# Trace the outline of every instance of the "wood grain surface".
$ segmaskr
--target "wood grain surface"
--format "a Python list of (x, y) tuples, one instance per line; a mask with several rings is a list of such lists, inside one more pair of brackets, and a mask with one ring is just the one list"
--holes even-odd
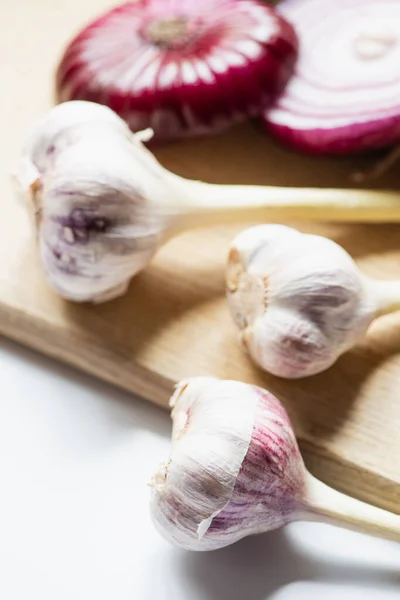
[[(270, 389), (285, 403), (295, 426), (307, 464), (315, 475), (344, 492), (400, 513), (400, 315), (387, 316), (374, 323), (364, 344), (347, 354), (327, 373), (298, 382), (287, 382), (265, 374), (256, 369), (240, 349), (225, 305), (223, 273), (228, 242), (239, 228), (201, 230), (173, 240), (158, 255), (148, 270), (133, 281), (127, 296), (100, 306), (66, 304), (50, 290), (41, 271), (26, 209), (14, 199), (10, 176), (27, 129), (52, 103), (52, 75), (63, 46), (78, 28), (111, 4), (105, 0), (18, 0), (1, 4), (0, 68), (2, 87), (0, 98), (1, 139), (0, 304), (0, 333), (165, 406), (174, 383), (182, 377), (211, 374), (255, 383)], [(181, 175), (212, 182), (351, 187), (351, 173), (369, 164), (365, 158), (332, 160), (304, 157), (288, 152), (270, 141), (252, 124), (246, 124), (218, 137), (178, 143), (158, 149), (156, 154), (164, 165)], [(327, 234), (349, 250), (365, 273), (382, 278), (400, 277), (400, 225), (375, 226), (301, 225), (300, 229)], [(376, 186), (400, 189), (399, 171), (397, 167)]]

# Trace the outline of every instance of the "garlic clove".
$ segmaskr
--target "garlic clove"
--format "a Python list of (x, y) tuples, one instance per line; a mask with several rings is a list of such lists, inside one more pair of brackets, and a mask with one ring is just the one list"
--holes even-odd
[(249, 116), (255, 116), (274, 99), (284, 86), (291, 73), (297, 54), (297, 40), (294, 30), (273, 8), (253, 0), (201, 0), (169, 0), (140, 0), (118, 6), (86, 26), (66, 48), (58, 69), (56, 86), (60, 100), (88, 100), (108, 105), (124, 119), (134, 131), (151, 127), (159, 140), (217, 132)]
[[(227, 297), (232, 317), (240, 330), (242, 342), (252, 358), (264, 369), (276, 375), (288, 378), (304, 377), (323, 371), (332, 365), (340, 355), (353, 346), (364, 334), (376, 314), (377, 303), (366, 278), (362, 276), (353, 260), (343, 249), (332, 241), (320, 236), (306, 235), (285, 226), (263, 225), (243, 231), (232, 243), (227, 265)], [(232, 278), (236, 278), (236, 285), (232, 286)]]
[(223, 381), (213, 378), (196, 378), (182, 382), (174, 395), (172, 451), (167, 462), (162, 464), (152, 483), (151, 514), (156, 527), (168, 541), (190, 550), (210, 550), (228, 545), (247, 535), (257, 532), (261, 525), (265, 531), (281, 526), (292, 519), (296, 506), (296, 498), (301, 496), (303, 485), (303, 466), (292, 429), (284, 409), (272, 395), (256, 387), (232, 381)]
[(331, 523), (400, 542), (400, 517), (341, 494), (317, 480), (306, 471), (288, 415), (278, 400), (266, 390), (236, 381), (223, 381), (213, 378), (194, 378), (179, 383), (173, 398), (173, 431), (171, 452), (167, 461), (162, 463), (151, 482), (150, 512), (155, 526), (165, 539), (175, 545), (191, 550), (212, 550), (227, 546), (246, 536), (276, 529), (296, 520), (310, 520)]

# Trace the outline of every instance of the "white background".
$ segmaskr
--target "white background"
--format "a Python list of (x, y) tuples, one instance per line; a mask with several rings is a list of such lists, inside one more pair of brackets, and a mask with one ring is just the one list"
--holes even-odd
[(246, 539), (229, 548), (210, 553), (188, 553), (171, 547), (154, 531), (148, 515), (148, 481), (157, 464), (167, 456), (171, 421), (166, 413), (142, 401), (0, 338), (0, 599), (5, 600), (371, 600), (400, 600), (400, 546), (322, 525), (298, 523), (282, 531)]

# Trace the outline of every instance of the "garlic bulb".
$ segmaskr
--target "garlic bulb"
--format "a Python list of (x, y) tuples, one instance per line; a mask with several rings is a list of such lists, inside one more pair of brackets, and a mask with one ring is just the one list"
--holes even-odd
[(380, 315), (400, 308), (400, 283), (374, 281), (361, 274), (352, 258), (335, 242), (320, 236), (303, 234), (294, 229), (280, 225), (262, 225), (247, 229), (234, 239), (229, 253), (226, 277), (228, 301), (232, 316), (240, 331), (241, 340), (254, 361), (264, 369), (278, 376), (289, 378), (305, 377), (323, 371), (332, 365), (340, 355), (352, 347), (366, 332), (373, 319)]
[(292, 71), (297, 54), (297, 39), (293, 28), (271, 7), (254, 0), (158, 0), (137, 0), (116, 7), (87, 25), (66, 48), (57, 71), (57, 92), (60, 100), (88, 100), (106, 104), (124, 118), (134, 131), (150, 127), (154, 129), (156, 139), (165, 140), (178, 137), (218, 132), (250, 116), (256, 116), (271, 103), (284, 86)]
[(272, 394), (258, 387), (234, 381), (223, 381), (210, 377), (185, 380), (180, 383), (171, 399), (173, 425), (171, 453), (167, 461), (161, 465), (151, 481), (151, 515), (156, 528), (169, 542), (190, 550), (212, 550), (229, 545), (246, 536), (275, 529), (298, 519), (325, 521), (400, 541), (400, 517), (345, 496), (316, 480), (305, 469), (289, 419), (282, 405)]
[(141, 142), (149, 139), (149, 131), (133, 134), (125, 122), (107, 107), (88, 102), (75, 101), (65, 103), (54, 108), (34, 127), (25, 144), (16, 175), (19, 187), (27, 196), (34, 210), (41, 258), (45, 272), (53, 288), (65, 298), (77, 301), (103, 301), (124, 293), (131, 278), (146, 266), (160, 245), (173, 235), (190, 228), (219, 223), (251, 221), (264, 215), (267, 208), (270, 217), (296, 216), (300, 218), (355, 220), (400, 220), (400, 204), (396, 193), (360, 192), (356, 191), (299, 189), (246, 186), (212, 185), (183, 179), (164, 169)]
[(131, 277), (147, 264), (158, 247), (174, 217), (175, 206), (170, 206), (168, 185), (162, 179), (158, 163), (141, 143), (142, 134), (133, 135), (127, 125), (112, 111), (106, 107), (86, 102), (72, 102), (59, 105), (40, 121), (27, 140), (17, 174), (19, 185), (28, 195), (34, 208), (38, 229), (40, 254), (44, 270), (53, 287), (64, 297), (77, 301), (93, 300), (98, 301), (109, 299), (124, 292)]
[(296, 508), (296, 499), (301, 500), (304, 487), (304, 469), (293, 431), (283, 407), (271, 394), (258, 388), (234, 381), (222, 381), (212, 378), (198, 378), (181, 382), (171, 400), (173, 423), (172, 450), (168, 462), (162, 465), (153, 480), (152, 508), (153, 519), (160, 530), (170, 541), (191, 550), (209, 550), (230, 544), (247, 535), (279, 527), (290, 521)]

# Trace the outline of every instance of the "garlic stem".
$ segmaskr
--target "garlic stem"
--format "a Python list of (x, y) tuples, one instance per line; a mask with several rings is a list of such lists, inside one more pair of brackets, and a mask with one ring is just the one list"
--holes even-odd
[(329, 487), (309, 474), (307, 474), (306, 483), (306, 513), (301, 515), (301, 520), (321, 521), (359, 532), (393, 541), (400, 542), (400, 516), (370, 505), (345, 495)]
[(396, 191), (375, 191), (313, 188), (299, 188), (264, 186), (219, 185), (187, 180), (180, 180), (185, 187), (186, 198), (185, 209), (179, 228), (186, 229), (213, 224), (227, 224), (231, 222), (266, 220), (300, 220), (374, 222), (400, 222), (400, 193)]
[(370, 192), (346, 190), (301, 189), (255, 186), (214, 185), (184, 179), (163, 168), (154, 156), (141, 142), (151, 135), (150, 129), (133, 135), (126, 124), (106, 106), (79, 101), (62, 103), (45, 116), (32, 131), (23, 149), (16, 180), (34, 206), (41, 258), (47, 276), (55, 290), (64, 297), (76, 301), (103, 301), (122, 293), (130, 279), (147, 266), (160, 245), (173, 236), (193, 227), (268, 219), (289, 219), (357, 221), (400, 221), (400, 192)]
[(373, 294), (375, 295), (377, 307), (376, 312), (376, 317), (400, 310), (400, 281), (392, 280), (394, 281), (383, 281), (374, 279), (371, 283)]

